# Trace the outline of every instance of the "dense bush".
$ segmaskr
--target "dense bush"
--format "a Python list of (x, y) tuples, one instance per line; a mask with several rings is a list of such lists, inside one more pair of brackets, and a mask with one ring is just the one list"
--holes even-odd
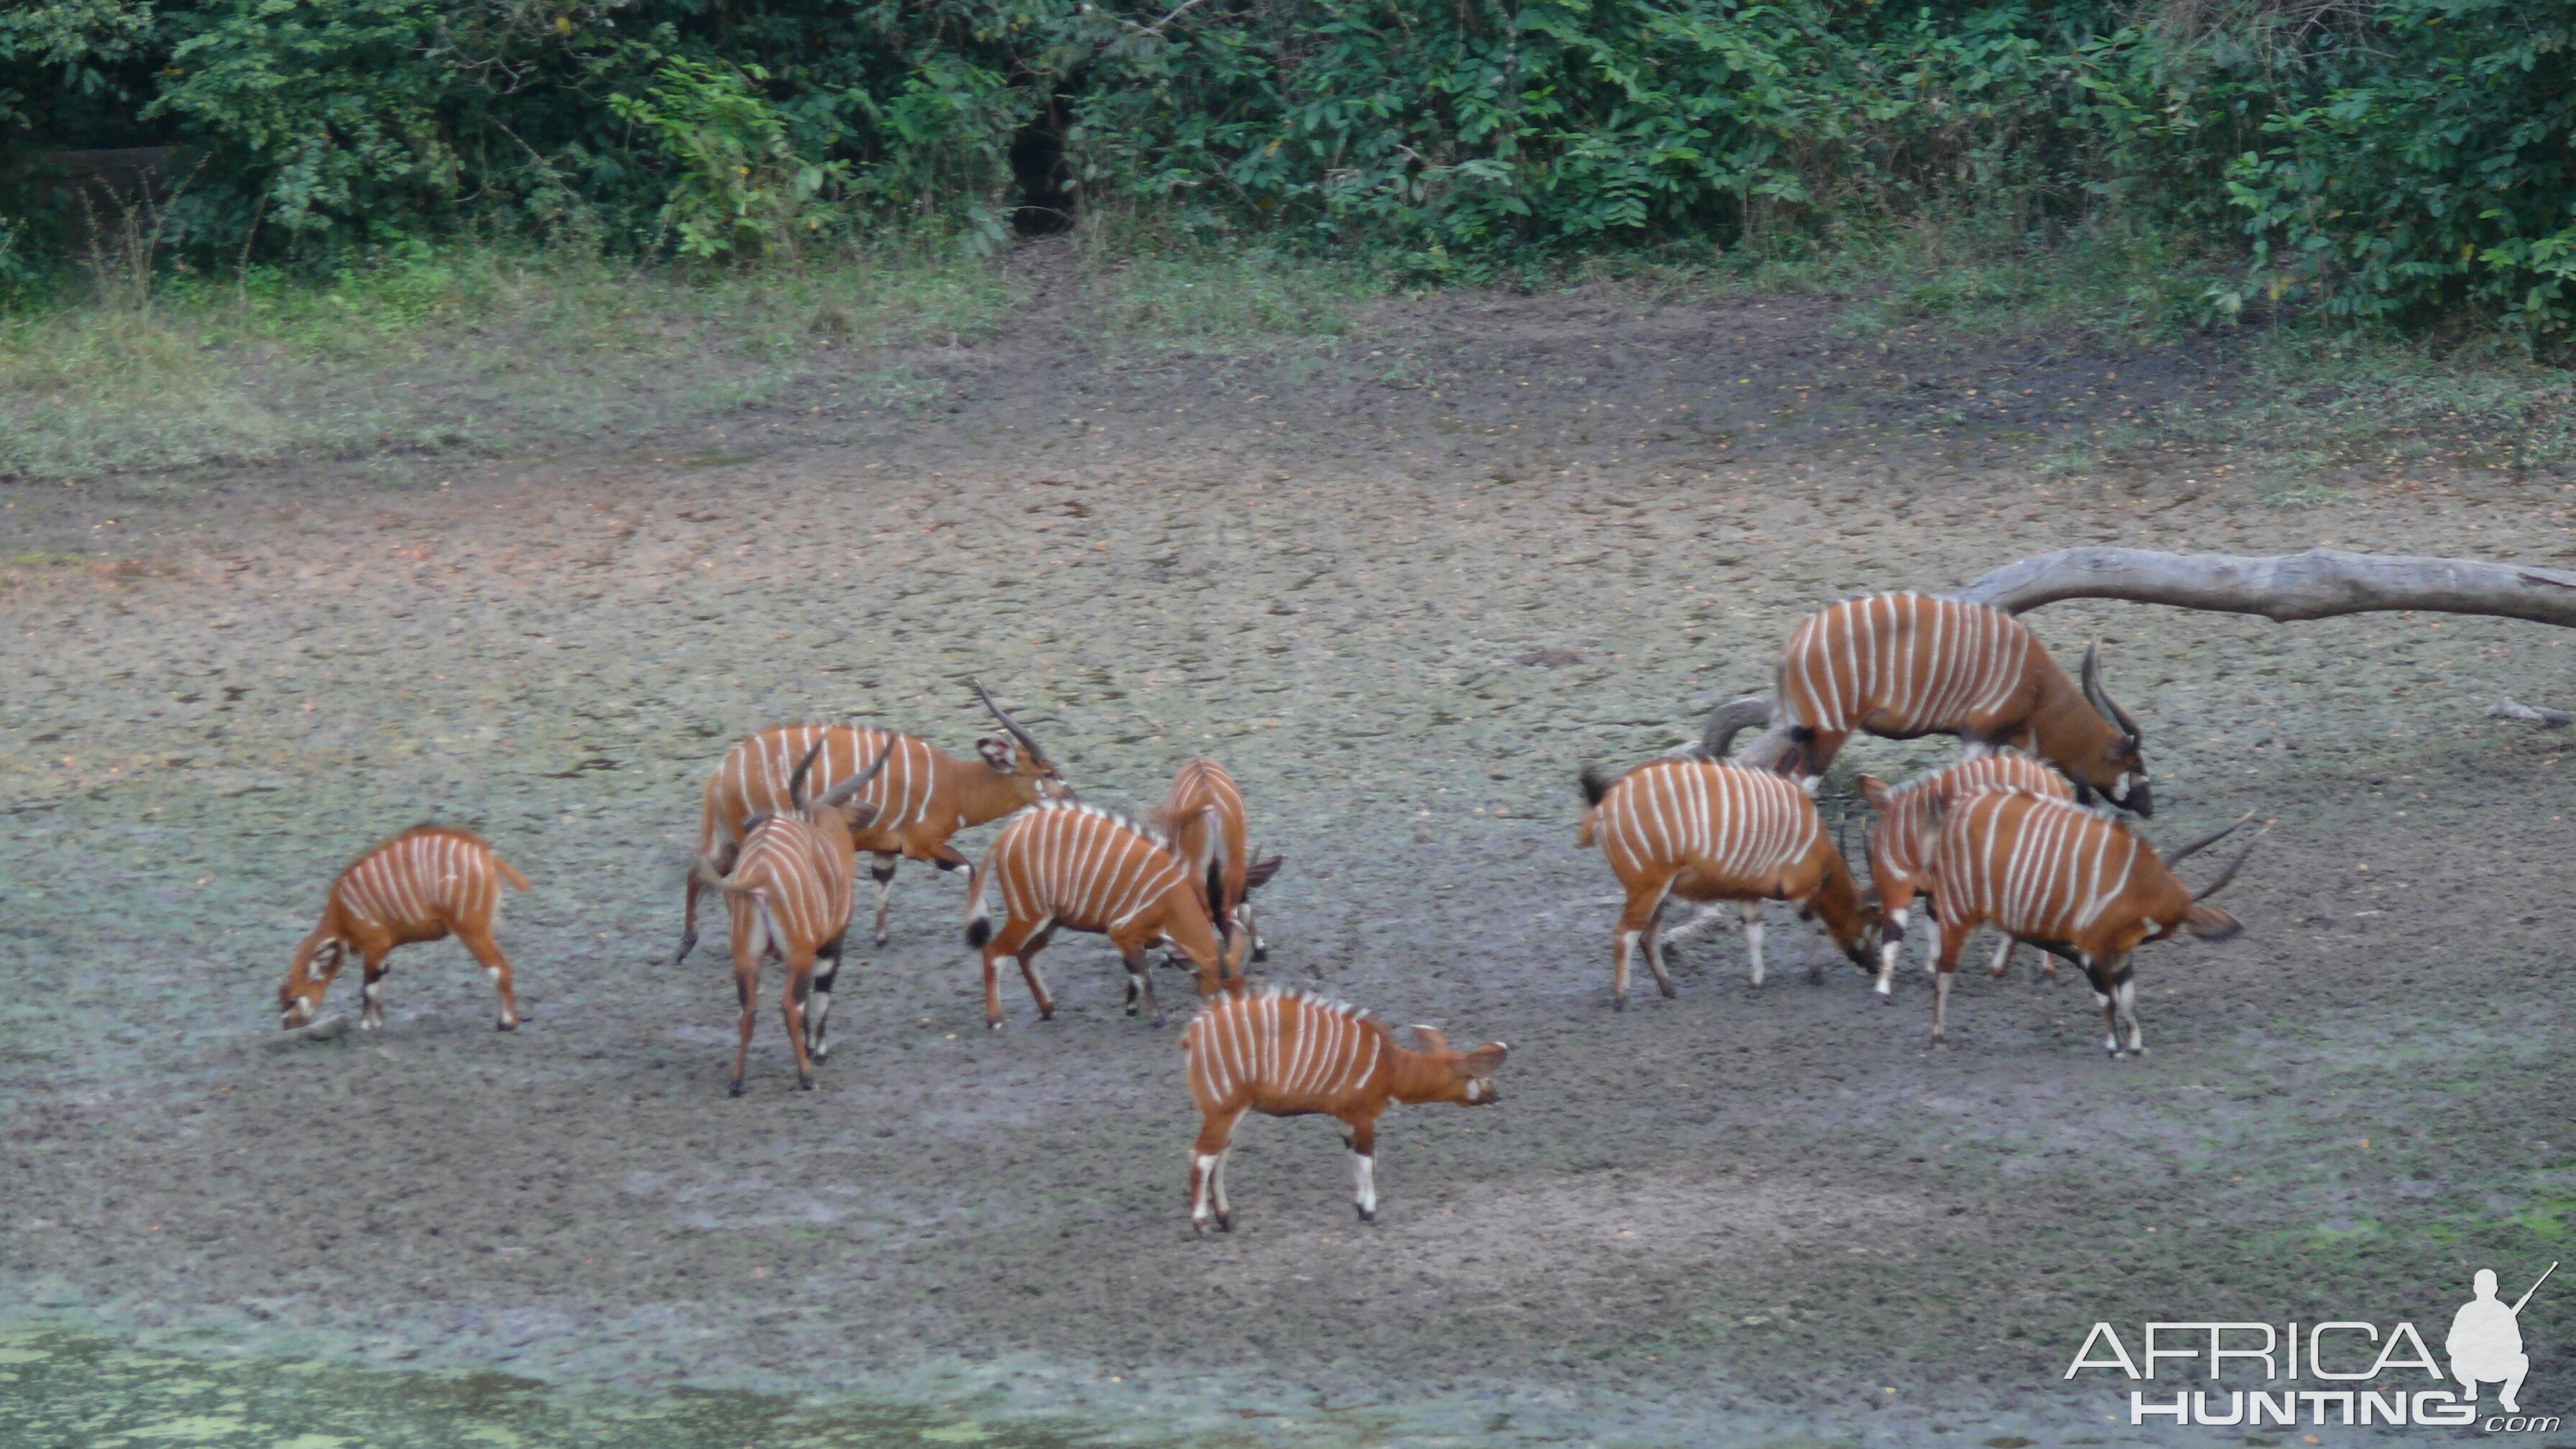
[(1807, 246), (1906, 218), (1977, 219), (1999, 236), (2033, 236), (2104, 220), (2193, 235), (2232, 269), (2194, 286), (2207, 313), (2299, 302), (2354, 319), (2418, 324), (2470, 312), (2538, 339), (2566, 325), (2576, 236), (2570, 0), (2167, 0), (2153, 13), (2108, 3), (1613, 0), (673, 0), (26, 0), (0, 18), (0, 146), (23, 160), (57, 147), (179, 140), (202, 160), (169, 234), (208, 249), (262, 245), (312, 259), (465, 225), (575, 233), (590, 244), (736, 257), (890, 224), (949, 228), (977, 249), (1002, 240), (1009, 217), (1145, 212), (1162, 224), (1382, 254), (1434, 276), (1563, 250), (1668, 242)]

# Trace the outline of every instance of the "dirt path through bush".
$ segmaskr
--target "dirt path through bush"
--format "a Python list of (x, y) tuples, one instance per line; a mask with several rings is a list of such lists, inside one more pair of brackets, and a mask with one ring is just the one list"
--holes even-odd
[[(1126, 1432), (1304, 1442), (2006, 1441), (2129, 1438), (2124, 1381), (2060, 1374), (2096, 1320), (2446, 1321), (2475, 1266), (2525, 1281), (2561, 1249), (2576, 1193), (2568, 1155), (2567, 738), (2480, 719), (2493, 697), (2576, 702), (2576, 648), (2535, 625), (2381, 616), (2291, 627), (2118, 605), (2050, 607), (2031, 620), (2064, 659), (2101, 636), (2112, 689), (2143, 721), (2168, 843), (2251, 807), (2279, 822), (2230, 894), (2244, 937), (2144, 953), (2145, 1062), (2106, 1064), (2081, 984), (1969, 976), (1937, 1053), (1919, 972), (1882, 1008), (1847, 966), (1749, 991), (1731, 930), (1680, 947), (1681, 996), (1609, 1011), (1610, 875), (1572, 842), (1576, 768), (1674, 744), (1710, 701), (1759, 686), (1792, 619), (1852, 590), (1952, 587), (2005, 560), (2078, 541), (2261, 553), (2312, 546), (2542, 560), (2569, 550), (2569, 484), (2541, 474), (2420, 475), (2287, 509), (2214, 456), (2120, 478), (2044, 478), (2036, 461), (2124, 412), (2226, 393), (2223, 353), (2100, 354), (1909, 333), (1841, 338), (1824, 300), (1651, 305), (1614, 294), (1387, 303), (1320, 364), (1109, 350), (1045, 287), (1007, 344), (907, 358), (938, 399), (900, 412), (814, 399), (602, 457), (462, 468), (398, 489), (305, 473), (8, 490), (0, 516), (0, 859), (18, 927), (0, 947), (0, 1301), (39, 1319), (408, 1367), (463, 1365), (588, 1386), (739, 1385), (1057, 1416)], [(746, 1100), (725, 1099), (731, 986), (712, 950), (670, 966), (698, 781), (738, 733), (790, 717), (889, 719), (963, 752), (981, 729), (967, 673), (1025, 713), (1089, 799), (1142, 808), (1190, 753), (1215, 754), (1245, 782), (1260, 844), (1289, 858), (1267, 901), (1270, 976), (1513, 1048), (1499, 1107), (1399, 1111), (1382, 1132), (1382, 1223), (1352, 1221), (1346, 1160), (1328, 1124), (1255, 1121), (1238, 1138), (1235, 1235), (1193, 1241), (1182, 1202), (1190, 1109), (1173, 1031), (1124, 1020), (1106, 947), (1062, 937), (1048, 960), (1064, 1011), (1042, 1026), (1013, 984), (1006, 1032), (984, 1034), (956, 880), (905, 867), (889, 946), (846, 975), (821, 1090), (799, 1095), (767, 1006)], [(387, 1033), (281, 1048), (272, 991), (333, 870), (374, 839), (426, 817), (479, 828), (537, 881), (503, 916), (529, 1026), (495, 1035), (481, 979), (451, 943), (397, 955)], [(2576, 1298), (2543, 1292), (2526, 1315), (2531, 1405), (2576, 1408)], [(1853, 766), (1891, 775), (1949, 756), (1932, 741), (1855, 745)], [(1786, 955), (1829, 953), (1781, 913)]]

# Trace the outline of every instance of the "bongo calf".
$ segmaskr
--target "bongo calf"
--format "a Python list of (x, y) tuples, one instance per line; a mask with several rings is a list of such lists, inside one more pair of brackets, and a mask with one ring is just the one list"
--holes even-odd
[(1644, 763), (1612, 781), (1588, 770), (1581, 781), (1589, 805), (1578, 830), (1578, 845), (1599, 845), (1626, 892), (1626, 904), (1616, 931), (1613, 1005), (1626, 1006), (1632, 954), (1639, 943), (1663, 996), (1676, 995), (1658, 937), (1666, 899), (1737, 901), (1742, 907), (1750, 947), (1752, 984), (1764, 982), (1761, 901), (1784, 898), (1822, 919), (1832, 940), (1863, 970), (1875, 969), (1867, 939), (1877, 926), (1876, 904), (1864, 898), (1843, 857), (1826, 833), (1813, 800), (1786, 776), (1692, 756), (1666, 756)]
[[(1885, 922), (1875, 989), (1883, 1001), (1891, 1001), (1892, 975), (1902, 950), (1910, 907), (1930, 889), (1930, 863), (1940, 814), (1965, 796), (1987, 789), (2017, 789), (2072, 802), (2076, 797), (2072, 784), (2056, 770), (2022, 754), (2004, 752), (1961, 761), (1893, 788), (1866, 774), (1859, 781), (1865, 799), (1881, 818), (1867, 844), (1872, 886), (1881, 900)], [(1989, 975), (2004, 976), (2018, 942), (2007, 934), (1997, 954)], [(2057, 962), (2051, 957), (2042, 969), (2053, 979)]]
[(524, 892), (531, 883), (477, 835), (463, 829), (424, 825), (402, 832), (365, 853), (338, 875), (330, 889), (319, 925), (301, 942), (278, 994), (284, 1028), (292, 1030), (311, 1023), (351, 947), (364, 959), (361, 1028), (374, 1030), (383, 1024), (382, 987), (388, 954), (397, 946), (455, 936), (485, 969), (500, 997), (499, 1031), (517, 1027), (511, 964), (492, 938), (502, 880)]
[[(1052, 1019), (1055, 1004), (1034, 961), (1059, 926), (1107, 935), (1125, 962), (1129, 977), (1125, 1011), (1132, 1017), (1142, 1005), (1159, 1025), (1162, 1019), (1147, 971), (1146, 949), (1159, 940), (1170, 942), (1195, 967), (1201, 997), (1244, 987), (1238, 969), (1244, 945), (1222, 937), (1189, 867), (1160, 833), (1095, 806), (1043, 802), (1013, 815), (975, 868), (970, 886), (966, 943), (981, 949), (988, 1028), (1001, 1028), (998, 970), (1004, 960), (1016, 960), (1043, 1019)], [(987, 900), (998, 894), (1006, 920), (997, 932)]]
[[(742, 822), (740, 851), (730, 875), (716, 875), (702, 860), (691, 867), (694, 882), (723, 892), (731, 910), (731, 938), (740, 1011), (738, 1045), (729, 1094), (741, 1097), (761, 970), (768, 956), (779, 956), (788, 973), (783, 1008), (801, 1089), (814, 1088), (811, 1060), (827, 1054), (823, 1031), (852, 908), (855, 828), (866, 825), (877, 807), (856, 797), (883, 768), (894, 747), (888, 743), (867, 770), (842, 782), (808, 805), (802, 787), (821, 745), (810, 747), (787, 781), (788, 810)], [(817, 959), (831, 963), (817, 973)]]
[(1250, 891), (1266, 883), (1278, 870), (1282, 857), (1252, 860), (1249, 847), (1248, 812), (1239, 785), (1221, 764), (1205, 758), (1184, 763), (1157, 818), (1166, 827), (1176, 852), (1205, 876), (1205, 895), (1212, 914), (1229, 935), (1239, 931), (1249, 940), (1250, 960), (1267, 960), (1266, 943), (1254, 925), (1248, 899)]
[(1193, 1020), (1182, 1034), (1188, 1084), (1204, 1121), (1193, 1150), (1189, 1180), (1193, 1230), (1232, 1228), (1222, 1175), (1234, 1128), (1247, 1110), (1274, 1116), (1333, 1115), (1350, 1128), (1345, 1140), (1354, 1155), (1357, 1212), (1362, 1221), (1375, 1222), (1374, 1131), (1376, 1120), (1393, 1102), (1485, 1105), (1499, 1100), (1489, 1078), (1505, 1061), (1507, 1047), (1493, 1041), (1464, 1054), (1450, 1049), (1439, 1030), (1414, 1026), (1418, 1051), (1399, 1046), (1389, 1029), (1361, 1009), (1307, 993), (1274, 989), (1218, 999)]

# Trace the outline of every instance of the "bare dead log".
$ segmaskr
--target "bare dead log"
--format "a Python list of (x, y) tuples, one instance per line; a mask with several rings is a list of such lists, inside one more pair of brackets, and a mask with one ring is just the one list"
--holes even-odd
[(2576, 714), (2551, 708), (2525, 706), (2509, 699), (2501, 699), (2484, 713), (2488, 716), (2532, 723), (2548, 728), (2560, 727), (2576, 721)]
[(2576, 628), (2576, 572), (2469, 560), (2357, 554), (2323, 548), (2286, 556), (2187, 555), (2111, 547), (2082, 547), (2024, 559), (1984, 575), (1952, 597), (2017, 614), (2068, 598), (2108, 598), (2203, 610), (2257, 614), (2282, 623), (2373, 611), (2410, 610), (2506, 617)]
[[(2199, 610), (2246, 613), (2286, 622), (2376, 611), (2419, 611), (2512, 618), (2576, 628), (2576, 571), (2469, 560), (2360, 554), (2322, 548), (2286, 556), (2189, 555), (2099, 546), (2073, 548), (2026, 558), (1987, 573), (1950, 597), (2019, 614), (2050, 603), (2077, 598), (2115, 599)], [(1749, 720), (1771, 726), (1737, 757), (1740, 762), (1768, 769), (1789, 747), (1786, 728), (1774, 719), (1766, 696), (1752, 696), (1720, 706), (1703, 735), (1702, 752), (1718, 753), (1723, 727)], [(2500, 702), (2488, 714), (2556, 727), (2576, 715)]]

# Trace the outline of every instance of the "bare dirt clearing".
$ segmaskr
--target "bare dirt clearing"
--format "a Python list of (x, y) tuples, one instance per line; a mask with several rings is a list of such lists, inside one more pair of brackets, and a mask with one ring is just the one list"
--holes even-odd
[[(2508, 559), (2562, 555), (2576, 492), (2544, 473), (2393, 476), (2290, 510), (2214, 456), (2114, 478), (2043, 478), (2037, 459), (2124, 411), (2227, 392), (2226, 357), (1835, 333), (1826, 300), (1654, 305), (1613, 294), (1387, 303), (1330, 353), (1158, 352), (1090, 344), (1080, 307), (1041, 286), (1007, 343), (888, 359), (935, 383), (936, 401), (893, 412), (814, 399), (595, 458), (355, 481), (336, 471), (9, 489), (0, 699), (0, 855), (19, 927), (0, 950), (0, 1301), (65, 1321), (379, 1364), (466, 1365), (585, 1385), (745, 1385), (1064, 1416), (1123, 1431), (1285, 1441), (1953, 1441), (2184, 1436), (2127, 1429), (2125, 1384), (2058, 1377), (2094, 1320), (2446, 1320), (2478, 1265), (2524, 1281), (2561, 1248), (2571, 1211), (2566, 737), (2480, 718), (2493, 698), (2576, 701), (2576, 652), (2557, 631), (2497, 621), (2370, 616), (2298, 626), (2121, 605), (2055, 605), (2030, 620), (2063, 659), (2100, 634), (2111, 688), (2143, 721), (2168, 843), (2253, 807), (2279, 823), (2226, 902), (2250, 927), (2235, 943), (2151, 947), (2140, 964), (2149, 1060), (2109, 1066), (2079, 983), (1964, 981), (1939, 1053), (1919, 971), (1884, 1009), (1846, 966), (1748, 991), (1731, 931), (1680, 947), (1681, 997), (1609, 1011), (1610, 875), (1572, 842), (1575, 769), (1672, 745), (1709, 701), (1756, 688), (1798, 614), (1858, 589), (1952, 587), (2010, 558), (2082, 541), (2264, 554), (2314, 546)], [(1380, 1226), (1352, 1222), (1345, 1159), (1326, 1124), (1252, 1120), (1237, 1138), (1234, 1236), (1192, 1241), (1182, 1192), (1193, 1113), (1172, 1031), (1122, 1019), (1114, 957), (1092, 938), (1062, 938), (1048, 958), (1064, 1011), (1042, 1026), (1014, 984), (1007, 1032), (986, 1036), (956, 880), (905, 866), (889, 945), (844, 974), (820, 1091), (799, 1095), (768, 1010), (744, 1101), (726, 1100), (732, 994), (716, 949), (669, 967), (699, 780), (737, 734), (800, 716), (895, 721), (961, 753), (985, 725), (961, 679), (974, 672), (1024, 716), (1090, 800), (1143, 807), (1195, 751), (1232, 767), (1284, 872), (1267, 893), (1268, 975), (1514, 1049), (1496, 1108), (1397, 1112), (1382, 1133)], [(537, 882), (501, 919), (528, 1025), (495, 1035), (483, 981), (452, 942), (396, 955), (387, 1033), (276, 1047), (272, 990), (334, 871), (369, 843), (425, 817), (477, 828)], [(2544, 1293), (2526, 1314), (2533, 1405), (2576, 1401), (2576, 1299)], [(1954, 747), (1859, 741), (1848, 768), (1898, 775)], [(1829, 949), (1777, 917), (1788, 961)]]

